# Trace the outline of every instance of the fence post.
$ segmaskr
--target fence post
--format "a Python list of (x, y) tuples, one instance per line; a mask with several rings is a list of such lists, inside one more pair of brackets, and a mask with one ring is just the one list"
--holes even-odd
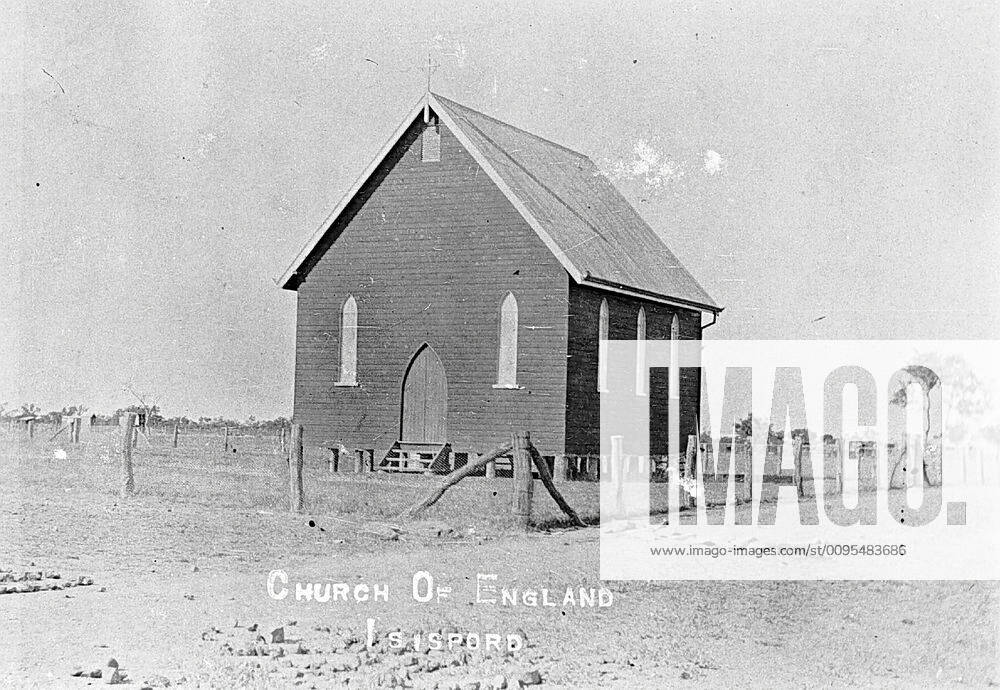
[(224, 431), (224, 452), (229, 452), (229, 427), (227, 426)]
[(135, 434), (135, 413), (129, 412), (122, 417), (123, 431), (121, 451), (121, 475), (120, 494), (123, 499), (134, 492), (134, 479), (132, 463), (132, 457), (133, 441)]
[(27, 424), (29, 440), (34, 438), (34, 420), (28, 420)]
[[(496, 475), (496, 465), (495, 461), (488, 461), (485, 467), (485, 477), (488, 479), (495, 479)], [(478, 454), (476, 454), (477, 460), (478, 458)]]
[(562, 454), (558, 454), (554, 456), (553, 467), (553, 480), (556, 482), (562, 482), (567, 480), (568, 476), (568, 467), (567, 456)]
[(530, 517), (533, 488), (532, 461), (529, 449), (530, 439), (528, 432), (514, 434), (512, 439), (513, 475), (512, 510), (515, 526), (527, 532)]
[(79, 444), (80, 440), (80, 435), (82, 423), (82, 417), (74, 420), (74, 433), (73, 435), (74, 439), (74, 443)]
[(179, 428), (179, 424), (175, 423), (173, 430), (172, 437), (172, 444), (173, 448), (177, 448), (178, 446)]
[(361, 449), (355, 449), (355, 472), (360, 474), (364, 472), (365, 456), (365, 450)]
[(338, 471), (339, 459), (339, 448), (334, 447), (329, 449), (330, 451), (330, 455), (328, 461), (328, 470), (330, 473), (334, 473)]
[(804, 443), (802, 437), (794, 439), (794, 457), (793, 482), (796, 487), (797, 496), (801, 497), (804, 496), (804, 490), (801, 467)]
[(280, 444), (280, 449), (283, 454), (287, 451), (286, 432), (286, 427), (281, 427), (279, 432)]
[(304, 505), (303, 478), (303, 426), (295, 423), (292, 427), (292, 434), (291, 453), (289, 461), (290, 483), (290, 511), (295, 512), (302, 512)]

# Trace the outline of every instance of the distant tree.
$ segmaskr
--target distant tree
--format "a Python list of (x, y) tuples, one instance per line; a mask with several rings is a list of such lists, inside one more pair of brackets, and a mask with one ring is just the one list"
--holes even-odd
[(42, 408), (38, 405), (33, 403), (26, 403), (21, 405), (21, 410), (19, 414), (29, 416), (40, 416), (42, 412)]
[[(950, 441), (959, 442), (970, 435), (970, 422), (988, 409), (991, 402), (990, 390), (961, 355), (942, 356), (936, 353), (918, 355), (918, 360), (926, 364), (909, 366), (904, 369), (912, 378), (923, 383), (926, 390), (930, 391), (937, 386), (941, 386), (943, 432)], [(907, 400), (905, 388), (896, 392), (890, 402), (905, 407)], [(924, 435), (928, 435), (930, 425), (929, 410), (925, 410)]]

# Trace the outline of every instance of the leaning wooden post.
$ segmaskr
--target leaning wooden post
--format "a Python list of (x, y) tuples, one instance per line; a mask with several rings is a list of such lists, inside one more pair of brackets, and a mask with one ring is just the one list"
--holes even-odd
[(490, 452), (481, 456), (475, 453), (470, 453), (467, 464), (444, 477), (438, 486), (433, 488), (424, 499), (403, 513), (401, 517), (410, 517), (434, 505), (444, 494), (448, 488), (456, 484), (464, 478), (469, 476), (484, 468), (488, 463), (510, 452), (512, 448), (511, 444), (502, 445)]
[(80, 435), (82, 423), (82, 417), (74, 420), (74, 425), (73, 442), (79, 445), (80, 439)]
[(338, 471), (339, 459), (339, 448), (330, 448), (330, 455), (328, 461), (328, 469), (329, 473), (334, 473)]
[(365, 462), (365, 453), (364, 449), (355, 449), (355, 469), (356, 473), (363, 473), (365, 470), (364, 466)]
[(529, 449), (530, 439), (528, 432), (514, 434), (512, 439), (513, 475), (512, 512), (515, 526), (527, 532), (530, 517), (533, 488), (532, 460)]
[(224, 432), (224, 452), (229, 452), (229, 428), (227, 425)]
[(175, 423), (173, 430), (172, 439), (172, 445), (175, 449), (178, 447), (179, 429), (179, 424)]
[(534, 446), (529, 446), (529, 451), (540, 478), (543, 484), (549, 492), (553, 499), (564, 513), (570, 518), (574, 525), (581, 527), (585, 527), (585, 524), (560, 493), (557, 488), (553, 479), (549, 474), (546, 462)]
[(28, 429), (28, 433), (29, 439), (34, 439), (34, 420), (28, 420), (27, 425)]
[(304, 507), (303, 476), (303, 426), (295, 423), (292, 428), (291, 450), (289, 463), (290, 481), (290, 511), (295, 512), (301, 512)]
[(123, 431), (121, 451), (121, 461), (120, 494), (123, 499), (134, 492), (134, 479), (132, 461), (133, 438), (135, 434), (135, 414), (130, 412), (125, 414), (122, 419)]
[(495, 479), (496, 475), (496, 464), (495, 460), (491, 460), (485, 464), (485, 478), (490, 479)]

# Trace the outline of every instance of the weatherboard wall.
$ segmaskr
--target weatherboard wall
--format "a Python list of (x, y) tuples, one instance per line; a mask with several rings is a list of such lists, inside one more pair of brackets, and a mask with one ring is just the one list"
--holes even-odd
[[(446, 370), (448, 399), (448, 437), (455, 451), (484, 452), (507, 438), (513, 429), (528, 429), (542, 453), (560, 452), (564, 443), (568, 276), (561, 265), (450, 131), (441, 125), (440, 162), (422, 162), (420, 134), (425, 124), (419, 116), (299, 271), (306, 276), (298, 285), (294, 418), (305, 427), (309, 442), (385, 451), (400, 436), (401, 384), (409, 361), (425, 341), (434, 349)], [(518, 389), (496, 389), (500, 304), (509, 290), (518, 299)], [(340, 309), (350, 294), (358, 306), (357, 387), (339, 386)]]
[[(598, 390), (599, 319), (601, 302), (606, 299), (608, 303), (608, 340), (635, 340), (637, 332), (637, 320), (640, 307), (646, 310), (646, 340), (669, 340), (673, 315), (678, 315), (680, 339), (697, 340), (701, 338), (701, 313), (664, 304), (580, 285), (568, 280), (569, 301), (565, 448), (568, 454), (591, 455), (600, 453), (600, 394)], [(667, 368), (655, 368), (650, 370), (648, 395), (650, 414), (650, 453), (656, 455), (667, 454), (668, 372)], [(682, 368), (680, 372), (680, 429), (683, 449), (688, 435), (695, 433), (700, 397), (700, 374), (697, 368)]]

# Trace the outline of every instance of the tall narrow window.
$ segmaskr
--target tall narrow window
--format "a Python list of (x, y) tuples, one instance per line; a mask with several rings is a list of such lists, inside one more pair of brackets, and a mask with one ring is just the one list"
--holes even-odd
[(679, 360), (679, 321), (676, 314), (672, 317), (670, 335), (670, 355), (669, 376), (668, 393), (670, 398), (675, 399), (679, 399), (679, 385), (680, 381)]
[(636, 361), (636, 379), (635, 386), (636, 394), (640, 396), (647, 396), (647, 381), (648, 371), (646, 365), (646, 314), (644, 308), (640, 306), (637, 318), (636, 338), (637, 342)]
[(609, 332), (609, 312), (607, 300), (603, 299), (600, 307), (598, 331), (599, 342), (598, 355), (598, 390), (603, 392), (608, 390), (607, 383), (607, 343)]
[(341, 320), (341, 349), (339, 385), (352, 386), (357, 385), (357, 304), (354, 296), (349, 296), (342, 307)]
[(498, 377), (496, 387), (505, 388), (517, 388), (518, 312), (517, 300), (512, 293), (508, 292), (502, 302), (500, 311), (499, 348)]

